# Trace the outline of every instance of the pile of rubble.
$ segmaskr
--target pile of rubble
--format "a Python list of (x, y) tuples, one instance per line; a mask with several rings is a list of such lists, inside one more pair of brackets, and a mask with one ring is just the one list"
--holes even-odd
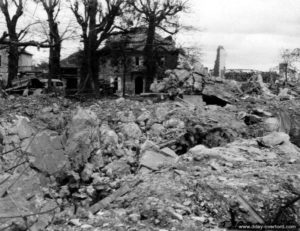
[[(213, 105), (192, 106), (184, 101), (168, 101), (154, 104), (152, 100), (136, 101), (122, 98), (115, 100), (107, 99), (90, 101), (81, 103), (61, 98), (49, 98), (45, 96), (10, 98), (5, 104), (8, 110), (3, 110), (0, 126), (0, 189), (0, 229), (23, 230), (195, 230), (207, 229), (222, 230), (217, 226), (223, 221), (227, 224), (234, 220), (255, 223), (280, 223), (280, 218), (292, 224), (299, 223), (299, 203), (293, 205), (297, 212), (290, 208), (283, 210), (280, 206), (286, 199), (293, 200), (300, 192), (300, 178), (299, 174), (300, 154), (298, 147), (291, 143), (289, 135), (280, 131), (283, 125), (273, 108), (261, 108), (247, 101), (234, 105), (230, 102), (223, 106)], [(259, 126), (260, 132), (254, 133)]]
[(152, 92), (156, 92), (156, 93), (160, 92), (169, 93), (170, 95), (183, 94), (183, 93), (188, 94), (196, 94), (202, 92), (205, 83), (205, 79), (207, 79), (207, 77), (203, 70), (203, 66), (198, 63), (192, 65), (186, 60), (182, 60), (182, 62), (179, 62), (176, 68), (172, 70), (168, 70), (165, 72), (165, 76), (162, 81), (157, 82), (157, 81), (152, 84), (150, 88)]

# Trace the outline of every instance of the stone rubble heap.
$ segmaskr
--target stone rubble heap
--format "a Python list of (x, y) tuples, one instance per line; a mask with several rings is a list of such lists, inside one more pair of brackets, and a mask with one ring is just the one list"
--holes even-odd
[[(279, 206), (285, 200), (300, 192), (299, 183), (300, 149), (291, 142), (300, 127), (286, 126), (275, 107), (281, 102), (283, 107), (291, 107), (286, 103), (294, 101), (270, 101), (267, 109), (265, 102), (252, 103), (248, 97), (243, 103), (230, 104), (228, 95), (228, 104), (223, 107), (212, 105), (190, 107), (180, 101), (155, 103), (151, 100), (137, 101), (122, 98), (115, 100), (110, 99), (79, 103), (64, 99), (48, 99), (43, 96), (12, 99), (6, 102), (7, 109), (2, 111), (0, 127), (0, 173), (1, 194), (0, 203), (0, 230), (7, 227), (17, 230), (197, 230), (207, 229), (220, 230), (217, 225), (223, 221), (230, 221), (230, 208), (235, 210), (235, 219), (255, 223), (255, 216), (239, 198), (243, 198), (255, 208), (265, 222), (270, 222), (278, 212)], [(299, 202), (296, 213), (291, 210), (284, 211), (291, 214), (289, 222), (299, 222)]]

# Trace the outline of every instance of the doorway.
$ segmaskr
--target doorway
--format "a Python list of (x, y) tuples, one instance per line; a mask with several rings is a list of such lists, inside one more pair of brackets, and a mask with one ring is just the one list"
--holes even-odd
[(139, 94), (143, 93), (144, 85), (144, 81), (142, 76), (139, 76), (135, 78), (135, 94)]

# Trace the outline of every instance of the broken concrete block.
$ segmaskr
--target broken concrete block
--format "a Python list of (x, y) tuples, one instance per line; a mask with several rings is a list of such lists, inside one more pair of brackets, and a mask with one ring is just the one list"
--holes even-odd
[(267, 118), (264, 122), (264, 127), (267, 132), (270, 132), (279, 131), (281, 125), (279, 120), (277, 118), (273, 117), (269, 118)]
[(138, 139), (142, 136), (142, 132), (138, 125), (137, 124), (132, 122), (133, 123), (127, 123), (122, 125), (121, 130), (121, 131), (127, 140), (128, 139)]
[(95, 132), (94, 134), (88, 129), (87, 129), (76, 133), (69, 137), (69, 138), (66, 143), (65, 148), (66, 153), (70, 160), (73, 168), (77, 170), (81, 168), (81, 167), (85, 165), (90, 157), (92, 152), (97, 145), (97, 138)]
[(145, 151), (140, 160), (140, 165), (148, 168), (152, 170), (159, 170), (161, 167), (166, 166), (174, 165), (178, 160), (178, 157), (175, 153), (175, 155), (167, 150), (159, 152), (148, 150), (150, 151)]
[(226, 106), (226, 104), (233, 102), (237, 99), (235, 95), (233, 90), (229, 87), (232, 87), (225, 84), (221, 84), (217, 83), (215, 84), (206, 84), (202, 92), (203, 96), (203, 100), (208, 104), (213, 104), (221, 106)]
[(169, 112), (168, 108), (164, 107), (158, 107), (155, 112), (155, 114), (159, 122), (161, 122), (165, 120)]
[(17, 116), (17, 120), (14, 127), (9, 131), (9, 134), (17, 134), (21, 140), (22, 139), (23, 139), (31, 137), (34, 133), (35, 135), (35, 131), (29, 124), (29, 119), (25, 117), (21, 116)]
[(91, 178), (93, 173), (94, 165), (89, 163), (87, 163), (84, 168), (80, 175), (82, 180), (85, 182), (89, 181)]
[(171, 149), (167, 147), (162, 149), (161, 148), (161, 152), (162, 152), (167, 155), (174, 158), (178, 158), (177, 154)]
[(71, 124), (70, 127), (70, 133), (74, 133), (83, 129), (85, 129), (88, 127), (97, 127), (99, 123), (99, 121), (96, 114), (90, 110), (79, 107), (77, 111), (73, 117), (72, 118)]
[(204, 72), (204, 67), (202, 63), (201, 62), (197, 62), (193, 64), (193, 72), (200, 74), (203, 74)]
[(106, 124), (102, 124), (100, 128), (99, 127), (100, 135), (101, 144), (104, 148), (111, 147), (116, 147), (118, 143), (118, 136), (115, 131), (114, 131)]
[(67, 124), (67, 123), (63, 115), (63, 114), (46, 113), (42, 113), (38, 115), (37, 114), (37, 118), (46, 124), (48, 129), (53, 130), (57, 130), (65, 128), (65, 127)]
[(92, 151), (100, 146), (98, 136), (98, 127), (99, 121), (96, 114), (90, 110), (79, 108), (78, 107), (77, 111), (73, 117), (71, 122), (67, 131), (67, 139), (65, 147), (66, 153), (70, 160), (71, 164), (74, 169), (78, 169), (85, 165), (90, 157)]
[(184, 82), (191, 74), (190, 72), (184, 69), (175, 69), (174, 72), (176, 76), (177, 76), (179, 81)]
[(106, 170), (107, 174), (114, 176), (122, 177), (123, 176), (131, 174), (130, 167), (125, 160), (119, 159), (121, 160), (116, 160), (109, 164), (104, 168)]
[(185, 126), (184, 122), (180, 120), (175, 118), (171, 118), (171, 119), (165, 122), (164, 121), (164, 126), (167, 128), (177, 128), (181, 129), (185, 127)]
[(33, 96), (39, 96), (43, 94), (43, 89), (37, 89), (33, 92)]
[(158, 145), (157, 145), (153, 142), (149, 140), (146, 140), (141, 146), (141, 153), (145, 153), (143, 152), (150, 150), (155, 151), (159, 151), (160, 149)]
[(196, 156), (200, 155), (198, 156), (206, 155), (206, 154), (211, 152), (212, 149), (210, 149), (203, 145), (198, 145), (194, 147), (189, 150), (189, 151), (192, 155)]
[(258, 137), (258, 142), (262, 143), (263, 145), (268, 147), (272, 147), (286, 143), (288, 143), (290, 142), (290, 138), (288, 134), (281, 132), (274, 132), (266, 136), (259, 138)]
[(92, 156), (91, 161), (91, 162), (95, 167), (97, 169), (104, 167), (105, 165), (103, 157), (103, 154), (101, 149), (99, 149), (96, 153), (96, 154)]
[(136, 118), (132, 111), (119, 111), (121, 112), (117, 112), (116, 116), (118, 121), (122, 121), (120, 122), (125, 123), (135, 122), (136, 120)]
[(150, 131), (152, 134), (156, 135), (160, 135), (164, 132), (165, 128), (163, 125), (155, 123), (155, 124), (152, 125)]
[(137, 119), (138, 122), (144, 122), (150, 119), (151, 117), (151, 113), (150, 112), (146, 110), (147, 111), (142, 112), (142, 113)]
[[(65, 155), (65, 152), (62, 145), (61, 137), (57, 136), (51, 136), (50, 132), (45, 131), (36, 136), (32, 141), (29, 139), (26, 141), (30, 143), (29, 144), (27, 152), (31, 153), (34, 157), (33, 166), (41, 171), (41, 172), (52, 175), (59, 172), (64, 168), (67, 163), (67, 159)], [(23, 149), (25, 149), (27, 145), (23, 145)]]
[(125, 98), (121, 97), (121, 98), (116, 99), (116, 103), (119, 104), (124, 103), (125, 102)]

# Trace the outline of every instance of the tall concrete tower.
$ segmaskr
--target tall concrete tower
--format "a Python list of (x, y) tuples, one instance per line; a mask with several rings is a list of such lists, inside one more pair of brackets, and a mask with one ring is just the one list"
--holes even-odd
[(224, 50), (223, 46), (219, 46), (217, 50), (217, 55), (214, 68), (214, 76), (224, 78), (225, 74), (225, 48)]

